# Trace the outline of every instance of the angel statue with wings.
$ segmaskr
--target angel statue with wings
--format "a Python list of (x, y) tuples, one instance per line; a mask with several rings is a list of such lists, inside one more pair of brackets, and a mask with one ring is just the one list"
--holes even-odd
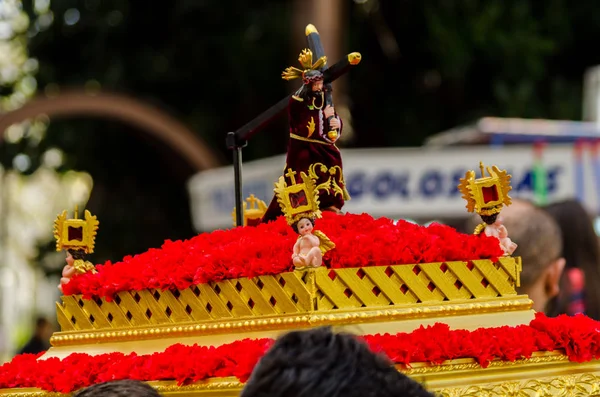
[(504, 205), (510, 205), (512, 201), (508, 193), (512, 188), (510, 184), (511, 177), (506, 170), (500, 170), (497, 166), (487, 167), (487, 171), (489, 176), (485, 177), (485, 167), (481, 161), (480, 166), (482, 177), (476, 179), (475, 172), (471, 170), (466, 173), (465, 178), (461, 179), (458, 187), (467, 203), (466, 209), (470, 212), (475, 212), (479, 214), (483, 222), (475, 228), (474, 234), (477, 235), (483, 233), (488, 236), (497, 237), (504, 252), (505, 256), (511, 255), (516, 249), (517, 245), (508, 236), (508, 232), (506, 228), (502, 223), (499, 213)]
[(63, 268), (62, 277), (58, 288), (63, 292), (63, 286), (69, 282), (74, 275), (89, 272), (95, 273), (95, 268), (93, 264), (85, 259), (86, 255), (94, 252), (95, 240), (97, 233), (99, 222), (88, 210), (84, 211), (84, 219), (78, 219), (78, 210), (76, 206), (73, 219), (67, 219), (67, 212), (66, 210), (57, 216), (54, 226), (54, 236), (56, 240), (56, 251), (67, 249), (67, 265)]
[[(335, 244), (322, 232), (314, 229), (314, 220), (321, 217), (318, 192), (315, 181), (303, 172), (299, 173), (303, 183), (296, 183), (295, 171), (288, 169), (287, 173), (279, 178), (274, 190), (281, 209), (285, 216), (288, 224), (300, 235), (293, 247), (292, 262), (297, 270), (320, 267), (323, 262), (323, 255), (330, 250), (335, 248)], [(290, 179), (290, 185), (286, 183), (285, 177)]]

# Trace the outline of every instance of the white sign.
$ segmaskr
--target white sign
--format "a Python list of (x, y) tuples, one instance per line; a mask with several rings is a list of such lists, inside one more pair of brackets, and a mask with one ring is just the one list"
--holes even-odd
[[(412, 149), (393, 148), (385, 149), (342, 149), (346, 186), (352, 198), (342, 210), (353, 213), (368, 213), (376, 217), (428, 219), (467, 216), (465, 203), (457, 189), (457, 185), (467, 170), (474, 170), (480, 175), (479, 162), (484, 161), (486, 165), (496, 165), (512, 174), (512, 197), (533, 198), (533, 150), (531, 146), (510, 146), (498, 148), (468, 146), (464, 147), (437, 149), (416, 148)], [(234, 176), (232, 166), (198, 173), (189, 182), (193, 220), (198, 231), (205, 231), (233, 226), (232, 214), (234, 206)], [(572, 145), (548, 146), (544, 152), (544, 167), (547, 173), (548, 199), (553, 200), (571, 198), (576, 194), (574, 153)], [(273, 185), (282, 173), (285, 162), (285, 155), (243, 164), (243, 199), (252, 194), (269, 203), (273, 196)], [(597, 202), (594, 175), (590, 160), (586, 158), (585, 181), (587, 188), (585, 199), (588, 206), (595, 208)]]

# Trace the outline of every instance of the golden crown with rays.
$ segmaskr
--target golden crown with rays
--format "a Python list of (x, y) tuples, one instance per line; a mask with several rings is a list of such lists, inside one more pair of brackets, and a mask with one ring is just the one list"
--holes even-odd
[[(466, 209), (470, 212), (475, 212), (481, 215), (488, 216), (498, 214), (504, 205), (510, 205), (512, 201), (508, 193), (512, 188), (510, 184), (511, 177), (506, 170), (501, 170), (496, 166), (488, 167), (484, 167), (484, 163), (480, 161), (481, 177), (476, 179), (475, 171), (467, 171), (465, 178), (461, 179), (458, 188), (462, 194), (462, 198), (467, 201)], [(486, 168), (489, 176), (484, 176)]]
[[(280, 177), (278, 181), (275, 185), (274, 191), (281, 209), (285, 216), (288, 224), (292, 225), (303, 218), (309, 218), (313, 219), (321, 217), (321, 212), (319, 208), (319, 196), (315, 181), (303, 172), (300, 173), (301, 183), (296, 183), (296, 172), (289, 168), (285, 175)], [(291, 183), (288, 185), (284, 177), (288, 177)]]
[(312, 70), (317, 70), (324, 66), (327, 62), (327, 57), (323, 56), (313, 63), (313, 52), (309, 49), (304, 49), (300, 54), (298, 60), (303, 69), (299, 69), (295, 67), (291, 66), (285, 69), (282, 73), (282, 78), (286, 80), (291, 80), (304, 77), (305, 72)]

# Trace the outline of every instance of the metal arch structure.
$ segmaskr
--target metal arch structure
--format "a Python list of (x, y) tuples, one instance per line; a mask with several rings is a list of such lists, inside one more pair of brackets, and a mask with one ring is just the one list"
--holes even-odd
[(12, 125), (40, 115), (46, 115), (52, 119), (80, 116), (86, 116), (115, 119), (136, 126), (141, 130), (157, 138), (169, 146), (192, 166), (197, 171), (213, 168), (222, 165), (204, 141), (183, 124), (160, 109), (130, 97), (118, 94), (101, 92), (92, 94), (79, 90), (63, 92), (54, 97), (37, 97), (18, 109), (0, 115), (0, 144), (4, 137), (4, 131)]

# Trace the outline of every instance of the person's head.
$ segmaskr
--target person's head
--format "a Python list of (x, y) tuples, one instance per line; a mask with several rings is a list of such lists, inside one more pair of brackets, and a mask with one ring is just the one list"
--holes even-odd
[(318, 70), (309, 70), (304, 72), (302, 77), (303, 83), (302, 87), (296, 92), (295, 96), (307, 100), (311, 97), (322, 94), (323, 88), (323, 79), (324, 77), (322, 72)]
[(323, 79), (324, 77), (321, 71), (317, 70), (309, 70), (304, 72), (302, 78), (303, 84), (310, 87), (311, 91), (322, 91), (323, 83)]
[(301, 235), (305, 235), (312, 232), (313, 228), (314, 228), (314, 220), (310, 218), (306, 217), (305, 218), (301, 218), (298, 222), (294, 223), (292, 226), (296, 233), (300, 234)]
[(43, 340), (49, 340), (52, 335), (53, 331), (53, 327), (49, 320), (45, 317), (40, 316), (36, 319), (35, 326), (35, 330), (34, 332), (37, 337)]
[(312, 83), (311, 84), (311, 90), (316, 93), (320, 93), (323, 89), (323, 80), (318, 80)]
[[(525, 200), (513, 199), (512, 205), (503, 208), (498, 218), (507, 229), (509, 238), (518, 245), (513, 256), (522, 258), (521, 285), (518, 289), (520, 293), (527, 293), (533, 302), (533, 308), (537, 311), (544, 312), (549, 301), (559, 293), (559, 283), (565, 263), (562, 253), (562, 244), (560, 228), (554, 220), (544, 210)], [(471, 233), (477, 224), (482, 222), (474, 216), (468, 223)]]
[(415, 396), (432, 397), (420, 384), (399, 372), (385, 356), (373, 353), (366, 344), (353, 335), (333, 332), (328, 328), (318, 328), (306, 331), (294, 331), (282, 336), (258, 363), (239, 397), (390, 397), (411, 397)]
[(160, 395), (154, 388), (143, 382), (131, 380), (120, 380), (118, 381), (113, 381), (97, 384), (84, 389), (74, 394), (74, 397), (160, 397)]
[[(544, 208), (558, 223), (562, 231), (562, 256), (566, 259), (566, 268), (579, 268), (584, 272), (585, 278), (584, 295), (586, 315), (600, 320), (600, 246), (591, 216), (577, 200), (567, 200), (549, 205)], [(569, 302), (569, 296), (561, 297), (560, 302), (556, 302), (555, 313), (551, 314), (564, 313)]]

